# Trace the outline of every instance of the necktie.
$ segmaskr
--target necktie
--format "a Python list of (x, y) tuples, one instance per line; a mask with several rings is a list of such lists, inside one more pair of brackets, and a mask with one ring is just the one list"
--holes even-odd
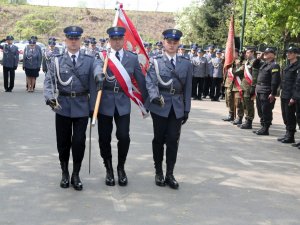
[(175, 59), (171, 58), (171, 63), (173, 67), (173, 69), (175, 69), (175, 65), (174, 60)]
[(74, 67), (76, 64), (76, 59), (75, 61), (76, 55), (72, 55), (71, 58), (72, 56), (72, 60)]
[(120, 61), (120, 55), (118, 51), (115, 53), (116, 58)]

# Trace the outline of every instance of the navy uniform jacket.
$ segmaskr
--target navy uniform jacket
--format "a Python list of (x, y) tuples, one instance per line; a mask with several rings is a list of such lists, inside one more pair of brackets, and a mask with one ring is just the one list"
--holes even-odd
[(298, 68), (298, 70), (296, 72), (296, 77), (297, 75), (296, 79), (296, 83), (293, 90), (293, 99), (298, 100), (299, 102), (300, 98), (300, 68)]
[[(103, 82), (103, 88), (100, 106), (99, 107), (99, 113), (108, 116), (114, 116), (115, 110), (116, 108), (120, 116), (130, 114), (131, 110), (131, 101), (123, 91), (114, 92), (113, 88), (118, 87), (121, 89), (119, 82), (115, 79), (112, 81), (108, 81), (106, 78)], [(147, 94), (145, 81), (145, 77), (142, 72), (138, 59), (138, 55), (132, 52), (124, 50), (124, 54), (121, 60), (121, 63), (129, 75), (134, 77), (140, 89), (143, 99), (147, 99)], [(107, 75), (112, 78), (114, 76), (111, 70), (107, 66)]]
[(281, 94), (281, 98), (286, 99), (291, 99), (293, 96), (293, 91), (295, 88), (297, 76), (297, 71), (299, 70), (300, 66), (299, 60), (294, 63), (289, 65), (283, 70), (281, 86), (282, 89)]
[[(175, 71), (179, 77), (180, 81), (172, 74), (172, 66), (169, 60), (166, 55), (160, 55), (155, 57), (157, 61), (160, 75), (163, 81), (167, 83), (170, 79), (174, 79), (173, 80), (172, 84), (167, 87), (163, 86), (159, 83), (155, 69), (153, 63), (151, 63), (146, 77), (146, 85), (149, 95), (149, 97), (145, 103), (145, 107), (150, 111), (160, 116), (164, 117), (168, 117), (172, 106), (173, 106), (177, 119), (183, 117), (185, 112), (190, 112), (191, 104), (191, 98), (192, 76), (192, 64), (189, 60), (182, 56), (176, 56), (176, 64)], [(163, 96), (165, 102), (165, 106), (161, 107), (150, 102), (155, 98), (160, 96), (159, 95)], [(171, 90), (172, 86), (178, 93), (173, 94), (169, 92), (163, 91), (162, 92), (162, 88)], [(182, 87), (181, 82), (183, 85)], [(153, 61), (153, 59), (150, 60)]]
[[(58, 95), (58, 101), (62, 108), (62, 109), (54, 111), (60, 115), (73, 118), (84, 117), (89, 116), (90, 111), (94, 110), (94, 104), (96, 96), (95, 76), (100, 75), (102, 71), (102, 68), (99, 62), (95, 60), (92, 56), (86, 55), (80, 53), (77, 60), (75, 68), (70, 57), (67, 52), (62, 55), (57, 56), (59, 61), (59, 65), (60, 75), (63, 82), (67, 81), (72, 76), (72, 81), (68, 86), (64, 86), (60, 83), (56, 77), (58, 91), (68, 93), (75, 92), (77, 93), (88, 92), (89, 96), (87, 95), (74, 97)], [(50, 65), (49, 69), (45, 77), (44, 86), (44, 96), (46, 100), (54, 98), (53, 87), (51, 83), (52, 81), (54, 85), (54, 79), (56, 75), (55, 58), (53, 58)]]
[(59, 50), (56, 46), (53, 50), (53, 51), (49, 49), (45, 49), (43, 52), (42, 63), (42, 69), (44, 73), (45, 71), (45, 74), (48, 70), (48, 65), (50, 65), (52, 57), (59, 55)]
[(211, 59), (212, 67), (212, 76), (210, 77), (217, 78), (223, 78), (223, 67), (222, 60), (223, 59), (219, 58), (216, 57)]
[(208, 76), (209, 72), (208, 62), (206, 58), (204, 57), (194, 56), (191, 61), (193, 66), (193, 77), (198, 77), (203, 78)]
[(270, 62), (264, 62), (260, 68), (258, 73), (256, 89), (256, 93), (271, 94), (275, 96), (277, 93), (277, 88), (279, 87), (281, 79), (280, 74), (280, 66), (274, 61)]
[(40, 46), (36, 45), (34, 49), (33, 50), (28, 46), (25, 47), (23, 59), (23, 68), (32, 69), (37, 69), (41, 67), (42, 59), (42, 52)]
[(2, 65), (5, 67), (9, 68), (13, 68), (18, 66), (19, 58), (19, 54), (18, 47), (14, 45), (10, 45), (6, 44), (3, 46), (1, 46), (1, 49), (3, 49), (3, 58)]

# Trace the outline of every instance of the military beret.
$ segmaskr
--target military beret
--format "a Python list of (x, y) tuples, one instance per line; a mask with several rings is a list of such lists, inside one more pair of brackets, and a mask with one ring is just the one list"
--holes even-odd
[(254, 46), (246, 46), (245, 49), (247, 52), (249, 50), (255, 52), (256, 51), (256, 47)]
[(294, 53), (296, 54), (299, 53), (299, 49), (298, 48), (294, 46), (290, 46), (287, 50), (287, 52)]
[(14, 40), (14, 37), (10, 35), (6, 37), (6, 40)]
[(38, 40), (37, 36), (31, 36), (31, 39)]
[(110, 37), (123, 37), (125, 35), (126, 29), (124, 27), (120, 27), (116, 26), (117, 27), (112, 27), (108, 29), (107, 28), (107, 33), (109, 36)]
[(143, 43), (144, 47), (148, 47), (150, 45), (146, 42)]
[(70, 27), (66, 27), (64, 30), (64, 32), (67, 38), (71, 38), (72, 37), (77, 38), (81, 37), (82, 33), (83, 33), (83, 29), (81, 27), (75, 26), (68, 26)]
[(164, 39), (169, 39), (180, 40), (180, 39), (182, 36), (183, 35), (181, 31), (176, 29), (168, 29), (164, 31), (163, 31), (162, 35), (164, 36)]
[(267, 47), (264, 52), (265, 53), (271, 53), (275, 54), (276, 53), (276, 49), (272, 47)]

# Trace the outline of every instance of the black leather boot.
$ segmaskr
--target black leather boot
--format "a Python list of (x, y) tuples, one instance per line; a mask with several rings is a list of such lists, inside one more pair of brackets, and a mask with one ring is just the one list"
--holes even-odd
[(262, 128), (255, 133), (258, 135), (269, 135), (269, 126), (264, 124)]
[(62, 171), (62, 178), (60, 183), (60, 187), (63, 188), (68, 188), (69, 186), (70, 181), (68, 167), (68, 162), (60, 162)]
[(73, 166), (73, 172), (71, 178), (71, 184), (72, 184), (74, 189), (80, 191), (82, 190), (83, 186), (79, 176), (80, 169), (81, 167), (81, 163), (74, 163)]
[(126, 186), (128, 182), (127, 176), (125, 172), (124, 165), (125, 164), (119, 164), (117, 167), (118, 178), (118, 182), (120, 186)]
[(293, 131), (287, 131), (286, 139), (285, 137), (281, 142), (284, 143), (294, 143), (295, 142), (294, 135), (295, 132)]
[(288, 131), (286, 129), (286, 132), (284, 136), (282, 137), (277, 138), (277, 141), (281, 142), (287, 137)]
[(296, 142), (298, 143), (294, 143), (293, 142), (292, 147), (300, 147), (300, 142)]
[(179, 185), (175, 178), (173, 174), (174, 166), (168, 166), (167, 164), (167, 170), (165, 179), (165, 183), (170, 187), (173, 189), (178, 189), (179, 187)]
[(112, 160), (110, 159), (109, 160), (105, 160), (104, 163), (104, 164), (106, 168), (106, 175), (105, 182), (107, 186), (114, 186), (115, 184), (114, 173), (112, 165)]
[(165, 186), (165, 181), (162, 168), (162, 162), (155, 162), (155, 167), (156, 173), (155, 178), (155, 182), (157, 186)]
[(228, 116), (228, 117), (221, 119), (224, 121), (229, 122), (234, 120), (234, 116), (231, 112)]
[(232, 123), (233, 125), (237, 125), (242, 124), (242, 121), (243, 117), (239, 117), (235, 119)]
[(244, 123), (239, 127), (242, 129), (252, 129), (252, 120), (246, 120), (245, 123)]

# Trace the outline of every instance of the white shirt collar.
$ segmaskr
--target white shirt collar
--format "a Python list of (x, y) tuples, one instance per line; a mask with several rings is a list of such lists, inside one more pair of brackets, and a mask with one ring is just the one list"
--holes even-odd
[(176, 54), (172, 57), (166, 53), (165, 53), (167, 57), (169, 60), (170, 62), (173, 57), (174, 63), (176, 66)]
[[(124, 52), (123, 48), (118, 51), (120, 56), (120, 60), (121, 62), (124, 55)], [(117, 51), (111, 48), (111, 53), (115, 54), (116, 52)]]
[(75, 58), (76, 63), (79, 56), (79, 51), (78, 51), (74, 54), (73, 54), (68, 51), (68, 54), (71, 59), (72, 59), (72, 55), (73, 55), (77, 56)]

